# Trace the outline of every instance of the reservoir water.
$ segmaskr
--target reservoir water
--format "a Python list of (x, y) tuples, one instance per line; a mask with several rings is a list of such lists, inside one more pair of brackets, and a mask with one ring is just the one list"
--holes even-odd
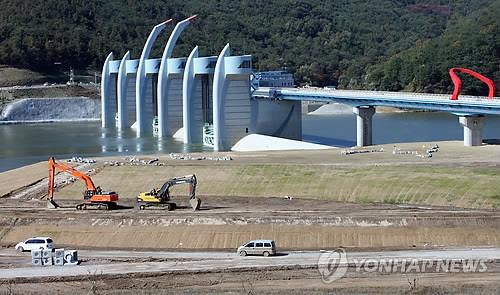
[[(200, 145), (187, 145), (171, 139), (159, 140), (153, 137), (145, 138), (136, 138), (134, 132), (130, 131), (118, 133), (114, 130), (105, 130), (100, 128), (100, 122), (83, 122), (81, 123), (53, 123), (20, 125), (0, 125), (0, 172), (45, 160), (50, 156), (62, 158), (76, 156), (88, 157), (108, 155), (138, 155), (147, 154), (209, 151), (211, 150)], [(425, 142), (463, 139), (463, 128), (459, 125), (457, 116), (444, 113), (420, 113), (384, 113), (376, 114), (373, 118), (373, 140), (375, 144), (406, 142)], [(334, 115), (303, 115), (303, 138), (307, 141), (342, 147), (355, 146), (356, 124), (355, 116), (350, 114), (336, 114)], [(492, 116), (487, 118), (483, 132), (483, 138), (500, 138), (500, 116)]]

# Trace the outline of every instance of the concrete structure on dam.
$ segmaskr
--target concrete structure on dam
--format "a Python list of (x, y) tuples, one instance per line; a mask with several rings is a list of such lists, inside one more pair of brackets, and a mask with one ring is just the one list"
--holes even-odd
[(173, 136), (187, 143), (202, 143), (213, 148), (217, 151), (229, 150), (238, 140), (251, 133), (257, 133), (300, 140), (302, 135), (300, 102), (275, 102), (252, 100), (250, 78), (252, 71), (252, 55), (232, 56), (228, 43), (217, 56), (200, 57), (198, 47), (194, 48), (188, 57), (173, 57), (172, 53), (176, 43), (181, 34), (197, 16), (192, 16), (176, 24), (166, 44), (161, 58), (150, 58), (151, 50), (158, 36), (173, 20), (168, 20), (154, 27), (146, 42), (139, 59), (131, 59), (129, 51), (119, 60), (114, 59), (113, 53), (109, 54), (104, 63), (101, 83), (102, 105), (102, 128), (116, 127), (120, 130), (135, 128), (138, 137), (149, 136), (154, 133), (161, 137)]

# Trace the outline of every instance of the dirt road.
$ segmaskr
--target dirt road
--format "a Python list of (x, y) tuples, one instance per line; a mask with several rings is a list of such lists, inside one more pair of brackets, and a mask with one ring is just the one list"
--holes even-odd
[[(256, 256), (240, 257), (234, 252), (142, 252), (120, 251), (81, 251), (80, 255), (82, 259), (111, 258), (153, 258), (166, 260), (165, 262), (115, 263), (89, 265), (85, 263), (79, 266), (67, 267), (54, 266), (48, 267), (28, 267), (0, 269), (0, 279), (8, 279), (23, 278), (28, 279), (53, 277), (58, 279), (70, 277), (86, 276), (90, 274), (97, 274), (101, 276), (144, 273), (150, 274), (157, 273), (193, 272), (231, 271), (275, 269), (286, 268), (290, 269), (313, 268), (318, 267), (318, 261), (322, 252), (317, 251), (311, 252), (281, 252), (275, 257), (260, 257)], [(493, 263), (493, 267), (498, 267), (497, 260), (500, 264), (500, 248), (471, 248), (467, 249), (452, 249), (405, 251), (348, 252), (345, 260), (339, 266), (353, 265), (358, 261), (370, 259), (370, 261), (392, 260), (409, 260), (414, 259), (418, 262), (444, 260), (483, 260)], [(11, 253), (1, 252), (0, 256), (6, 256)]]
[[(335, 265), (334, 270), (344, 270), (340, 277), (330, 282), (324, 272), (328, 265), (322, 263), (318, 268), (318, 259), (329, 252), (311, 251), (282, 253), (275, 257), (238, 257), (235, 252), (165, 252), (109, 251), (80, 251), (82, 265), (74, 267), (22, 267), (6, 269), (0, 269), (0, 291), (16, 294), (38, 294), (42, 293), (61, 294), (171, 294), (205, 294), (209, 293), (226, 294), (253, 294), (257, 293), (274, 294), (367, 294), (497, 294), (500, 290), (500, 248), (457, 248), (451, 249), (407, 251), (374, 251), (364, 252), (348, 251), (345, 261)], [(386, 261), (406, 261), (405, 267), (398, 266), (389, 270), (380, 268), (375, 270), (371, 265), (378, 263), (383, 266)], [(485, 268), (478, 268), (471, 272), (464, 268), (464, 259), (469, 259), (478, 265), (478, 261), (483, 261)], [(20, 256), (9, 250), (1, 250), (0, 255), (2, 262), (11, 257), (21, 257), (25, 260), (30, 260), (26, 255)], [(426, 265), (425, 269), (411, 268), (413, 261), (418, 265)], [(440, 261), (447, 262), (449, 266), (439, 266)]]

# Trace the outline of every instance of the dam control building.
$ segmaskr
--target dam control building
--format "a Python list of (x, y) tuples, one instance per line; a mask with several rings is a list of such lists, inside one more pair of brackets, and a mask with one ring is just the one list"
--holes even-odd
[(153, 28), (146, 41), (139, 59), (131, 59), (129, 51), (120, 59), (114, 59), (113, 52), (108, 55), (103, 65), (101, 85), (102, 109), (102, 127), (123, 130), (129, 128), (135, 129), (137, 137), (156, 135), (161, 138), (173, 137), (187, 143), (197, 144), (202, 143), (219, 151), (229, 150), (237, 142), (246, 135), (255, 133), (300, 140), (302, 136), (301, 105), (300, 101), (277, 101), (252, 99), (252, 55), (231, 56), (230, 45), (226, 45), (217, 56), (200, 57), (197, 45), (187, 57), (173, 57), (172, 53), (178, 39), (184, 30), (196, 19), (196, 15), (176, 23), (164, 48), (161, 58), (150, 58), (152, 48), (160, 33), (173, 23), (171, 19), (157, 25)]

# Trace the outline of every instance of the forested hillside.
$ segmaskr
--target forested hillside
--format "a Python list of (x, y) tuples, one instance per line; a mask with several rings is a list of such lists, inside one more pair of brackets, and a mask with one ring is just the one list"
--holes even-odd
[[(324, 0), (219, 0), (146, 0), (65, 0), (0, 0), (0, 63), (14, 65), (45, 72), (52, 72), (71, 67), (81, 70), (99, 69), (106, 55), (112, 50), (118, 59), (128, 50), (132, 51), (133, 58), (137, 58), (152, 26), (169, 18), (180, 20), (193, 14), (198, 14), (198, 19), (183, 35), (174, 53), (177, 56), (186, 56), (195, 45), (199, 45), (202, 55), (216, 55), (228, 41), (234, 54), (251, 54), (255, 57), (254, 66), (255, 70), (286, 69), (293, 72), (298, 83), (322, 86), (336, 84), (343, 87), (389, 90), (411, 90), (437, 92), (449, 91), (450, 84), (446, 69), (453, 66), (468, 67), (479, 71), (500, 82), (500, 34), (499, 25), (500, 5), (498, 0), (420, 0), (379, 0), (375, 1), (347, 0), (328, 1)], [(153, 52), (159, 57), (169, 34), (163, 34)], [(474, 93), (484, 91), (477, 83), (468, 89)]]
[[(495, 1), (490, 5), (486, 5), (466, 18), (452, 20), (444, 33), (437, 38), (418, 42), (408, 50), (392, 56), (385, 62), (369, 68), (368, 83), (371, 88), (386, 90), (404, 90), (420, 92), (450, 92), (453, 87), (447, 69), (458, 66), (473, 69), (494, 80), (499, 90), (500, 82), (500, 1)], [(488, 93), (486, 85), (468, 76), (463, 76), (463, 92), (486, 95)]]

